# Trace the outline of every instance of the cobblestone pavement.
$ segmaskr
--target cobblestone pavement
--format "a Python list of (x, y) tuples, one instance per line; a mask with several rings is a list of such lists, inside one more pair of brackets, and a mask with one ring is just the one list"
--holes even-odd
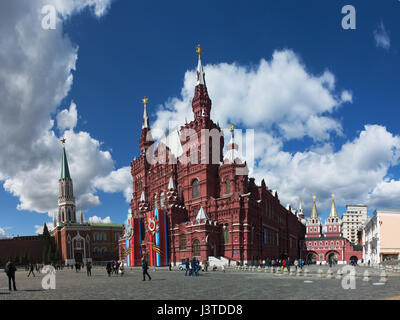
[[(227, 299), (232, 300), (258, 300), (279, 299), (291, 300), (303, 299), (322, 300), (381, 299), (393, 298), (400, 295), (400, 273), (390, 274), (385, 284), (380, 281), (380, 270), (369, 268), (357, 267), (356, 289), (344, 290), (341, 285), (342, 280), (322, 278), (318, 277), (318, 269), (322, 270), (325, 277), (328, 267), (309, 266), (310, 275), (306, 277), (253, 271), (236, 271), (229, 269), (224, 273), (220, 271), (201, 272), (199, 277), (185, 277), (183, 271), (174, 270), (169, 272), (165, 267), (156, 270), (150, 269), (151, 281), (143, 281), (140, 268), (126, 270), (124, 277), (114, 276), (108, 277), (104, 268), (93, 268), (91, 277), (87, 277), (85, 268), (78, 273), (70, 270), (56, 271), (56, 290), (43, 290), (41, 284), (43, 274), (38, 275), (34, 278), (27, 278), (28, 271), (17, 271), (16, 276), (17, 291), (8, 291), (8, 279), (4, 273), (0, 273), (0, 300), (14, 299), (18, 300), (27, 299), (60, 299), (73, 300), (92, 299), (109, 300), (142, 299), (184, 300), (188, 299), (199, 300)], [(363, 275), (366, 269), (371, 273), (371, 281), (363, 281)], [(332, 271), (336, 272), (340, 267), (334, 266)]]

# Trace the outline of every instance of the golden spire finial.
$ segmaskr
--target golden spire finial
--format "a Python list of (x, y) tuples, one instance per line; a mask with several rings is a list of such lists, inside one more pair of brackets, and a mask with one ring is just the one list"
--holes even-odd
[(315, 201), (316, 200), (316, 196), (314, 194), (313, 196), (313, 200)]
[(332, 199), (334, 199), (335, 195), (333, 192), (331, 196), (332, 196)]
[(233, 133), (234, 129), (234, 125), (232, 124), (230, 124), (230, 132)]
[(146, 107), (149, 100), (147, 97), (145, 97), (142, 99), (142, 102)]
[(64, 147), (66, 140), (67, 139), (63, 138), (60, 140), (63, 146)]
[(200, 46), (200, 45), (199, 43), (196, 47), (196, 51), (199, 57), (200, 60), (201, 58), (201, 54), (202, 56), (203, 51)]

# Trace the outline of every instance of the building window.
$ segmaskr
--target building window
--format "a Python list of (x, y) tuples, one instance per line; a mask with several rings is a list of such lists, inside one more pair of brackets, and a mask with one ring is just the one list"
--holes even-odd
[(229, 230), (227, 225), (224, 225), (223, 227), (222, 240), (223, 244), (229, 243)]
[(186, 246), (187, 242), (186, 239), (186, 235), (181, 235), (180, 238), (180, 250), (186, 250)]
[(158, 205), (157, 196), (155, 193), (154, 198), (154, 209), (158, 209)]
[(118, 241), (120, 239), (121, 235), (120, 233), (115, 233), (115, 241)]
[(181, 201), (185, 200), (183, 198), (183, 188), (180, 186), (178, 190), (179, 190), (179, 200)]
[(229, 194), (230, 192), (230, 180), (228, 180), (230, 179), (226, 180), (226, 194)]
[(264, 229), (264, 244), (266, 245), (267, 244), (268, 234), (267, 229)]
[(196, 179), (195, 179), (192, 184), (192, 198), (195, 199), (199, 197), (199, 181)]
[(198, 256), (196, 257), (200, 256), (200, 242), (199, 240), (195, 240), (192, 245), (192, 250), (193, 256)]
[(160, 208), (164, 208), (165, 204), (165, 195), (163, 191), (160, 195)]

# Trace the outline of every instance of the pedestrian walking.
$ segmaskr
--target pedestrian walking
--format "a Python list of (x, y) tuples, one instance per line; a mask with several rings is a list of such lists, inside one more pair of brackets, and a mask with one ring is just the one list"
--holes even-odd
[(111, 267), (111, 262), (108, 262), (106, 266), (106, 268), (109, 278), (111, 276), (112, 266)]
[(35, 276), (34, 272), (34, 268), (33, 264), (30, 264), (29, 268), (29, 272), (27, 277), (29, 277), (32, 272), (33, 276), (34, 278)]
[(169, 271), (173, 270), (172, 269), (172, 266), (170, 261), (169, 266)]
[(91, 276), (91, 272), (92, 266), (91, 262), (88, 262), (86, 266), (87, 272), (87, 276)]
[(222, 263), (221, 268), (223, 272), (224, 274), (225, 272), (225, 265), (223, 264)]
[(16, 268), (13, 262), (9, 261), (8, 261), (5, 267), (5, 273), (7, 274), (9, 283), (9, 289), (11, 292), (11, 280), (13, 283), (13, 287), (14, 291), (17, 291), (15, 281), (15, 276)]
[(119, 268), (119, 272), (121, 276), (121, 278), (124, 274), (124, 266), (122, 262), (121, 261)]
[(185, 266), (186, 270), (185, 272), (185, 276), (187, 276), (189, 272), (189, 276), (190, 274), (190, 265), (189, 258), (187, 258), (185, 262)]
[(295, 259), (294, 264), (296, 270), (297, 272), (298, 265), (298, 261), (299, 260)]
[(193, 257), (191, 263), (191, 270), (190, 274), (192, 277), (195, 273), (196, 267), (196, 261), (195, 257)]
[(141, 281), (145, 281), (146, 280), (145, 277), (147, 275), (149, 279), (150, 282), (151, 278), (149, 274), (148, 273), (148, 266), (147, 262), (143, 257), (142, 262), (142, 266), (143, 276), (143, 280)]

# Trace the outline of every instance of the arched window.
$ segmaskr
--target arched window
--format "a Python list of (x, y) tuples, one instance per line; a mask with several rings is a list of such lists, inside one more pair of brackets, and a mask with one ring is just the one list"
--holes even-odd
[(164, 208), (165, 204), (164, 205), (165, 201), (165, 195), (163, 191), (160, 195), (160, 208)]
[(181, 201), (185, 200), (183, 198), (183, 189), (180, 185), (178, 191), (179, 189), (179, 200)]
[(230, 192), (230, 180), (228, 180), (230, 179), (226, 180), (226, 194), (229, 194)]
[(195, 179), (192, 184), (192, 198), (195, 199), (199, 197), (199, 181), (196, 179)]
[(194, 240), (193, 244), (192, 245), (192, 250), (193, 256), (198, 256), (196, 257), (200, 256), (200, 241), (198, 240)]
[(180, 235), (180, 250), (186, 250), (186, 246), (187, 242), (186, 239), (186, 235)]
[(223, 244), (229, 243), (229, 230), (227, 225), (224, 225), (223, 228), (222, 236), (222, 240)]

